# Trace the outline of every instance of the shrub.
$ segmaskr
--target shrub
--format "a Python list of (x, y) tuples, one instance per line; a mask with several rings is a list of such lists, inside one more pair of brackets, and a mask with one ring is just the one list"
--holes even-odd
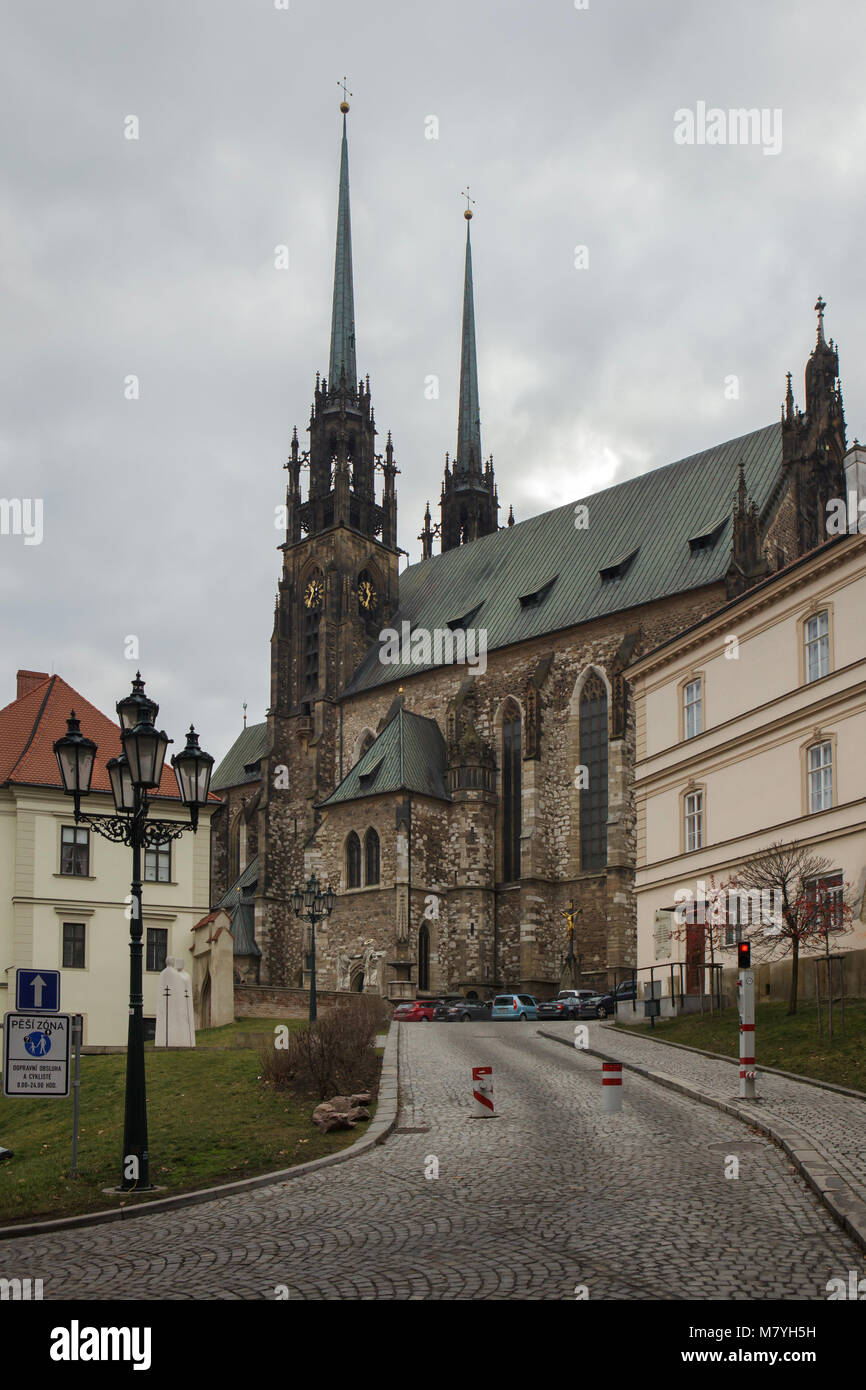
[(278, 1050), (271, 1042), (262, 1052), (262, 1074), (277, 1090), (290, 1089), (307, 1092), (323, 1099), (339, 1094), (350, 1094), (374, 1088), (378, 1075), (378, 1060), (374, 1048), (376, 1034), (390, 1017), (391, 1011), (387, 1003), (377, 996), (360, 996), (328, 1010), (314, 1024), (289, 1032), (287, 1048)]

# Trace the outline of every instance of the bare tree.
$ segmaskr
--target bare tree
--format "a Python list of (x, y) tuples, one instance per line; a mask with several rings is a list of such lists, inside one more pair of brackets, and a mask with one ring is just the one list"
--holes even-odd
[(826, 949), (831, 931), (834, 936), (850, 930), (853, 914), (848, 885), (827, 882), (833, 866), (828, 859), (812, 854), (808, 847), (795, 843), (776, 842), (747, 861), (732, 882), (739, 889), (768, 896), (772, 904), (772, 925), (763, 927), (751, 922), (743, 932), (755, 949), (769, 959), (779, 959), (790, 954), (792, 963), (788, 1016), (797, 1012), (800, 954)]

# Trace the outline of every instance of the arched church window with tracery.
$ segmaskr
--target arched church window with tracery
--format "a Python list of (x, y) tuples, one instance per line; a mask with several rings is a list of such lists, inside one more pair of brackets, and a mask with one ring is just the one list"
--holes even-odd
[(504, 712), (502, 731), (502, 802), (503, 824), (503, 876), (505, 883), (519, 879), (521, 871), (520, 845), (522, 826), (521, 768), (522, 744), (521, 715), (518, 707), (513, 703), (509, 703)]
[(429, 962), (430, 954), (430, 944), (429, 929), (426, 923), (422, 923), (419, 931), (418, 950), (418, 989), (426, 991), (430, 988)]
[(361, 886), (361, 845), (359, 837), (353, 830), (349, 835), (346, 844), (346, 880), (348, 888), (357, 888)]
[(367, 833), (365, 839), (365, 881), (368, 886), (380, 883), (380, 841), (377, 831), (371, 828)]
[(607, 692), (601, 676), (594, 670), (588, 674), (581, 691), (579, 711), (580, 733), (580, 762), (586, 770), (585, 783), (580, 792), (580, 822), (581, 868), (584, 872), (605, 868), (607, 860), (608, 778), (608, 707)]

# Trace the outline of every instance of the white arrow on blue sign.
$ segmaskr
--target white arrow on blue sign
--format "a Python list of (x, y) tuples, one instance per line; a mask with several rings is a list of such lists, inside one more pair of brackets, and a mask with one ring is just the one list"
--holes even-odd
[(16, 973), (16, 1009), (20, 1011), (41, 1012), (57, 1012), (60, 1007), (60, 970), (25, 969), (19, 968)]

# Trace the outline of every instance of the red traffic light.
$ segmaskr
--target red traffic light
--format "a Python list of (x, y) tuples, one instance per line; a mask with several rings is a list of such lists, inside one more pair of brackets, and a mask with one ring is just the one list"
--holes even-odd
[(741, 969), (750, 968), (750, 942), (743, 941), (737, 944), (738, 960), (738, 967)]

